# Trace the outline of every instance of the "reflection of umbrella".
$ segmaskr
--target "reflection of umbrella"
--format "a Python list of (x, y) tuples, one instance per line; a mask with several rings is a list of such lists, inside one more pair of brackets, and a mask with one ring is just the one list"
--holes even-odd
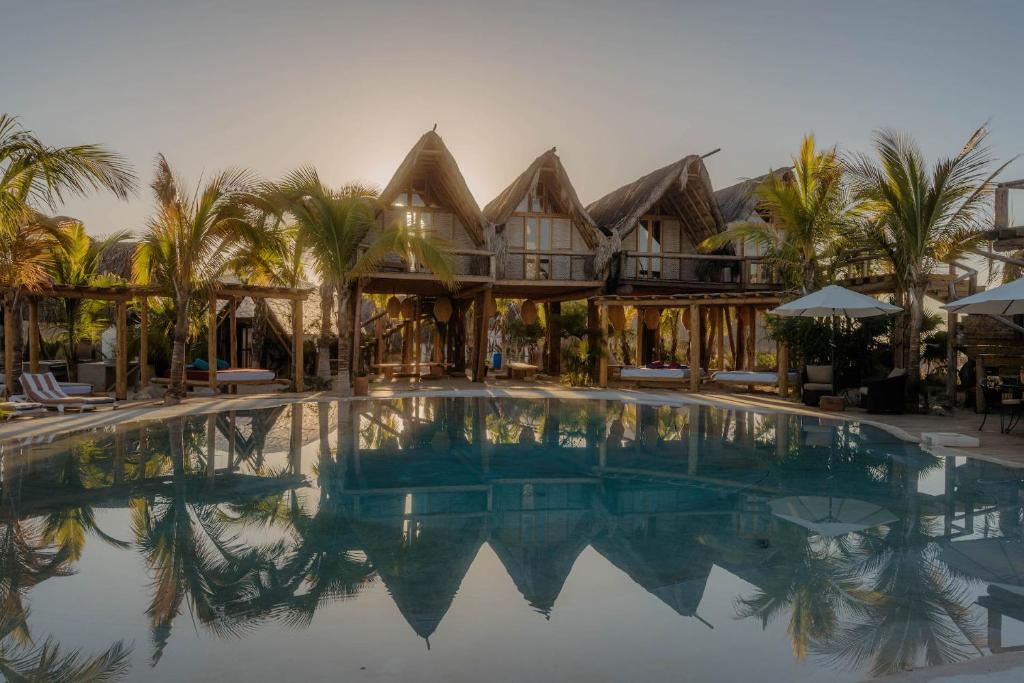
[(1019, 540), (1004, 538), (982, 538), (955, 542), (945, 545), (940, 554), (940, 560), (956, 573), (965, 575), (1021, 593), (1024, 588), (1024, 544)]
[(900, 307), (880, 301), (869, 296), (835, 285), (829, 285), (820, 290), (772, 309), (769, 313), (786, 317), (833, 317), (832, 326), (832, 376), (833, 394), (836, 387), (835, 355), (836, 345), (835, 339), (836, 323), (833, 316), (842, 315), (853, 318), (862, 318), (897, 313), (903, 311)]
[(775, 516), (796, 524), (820, 535), (834, 537), (883, 525), (897, 520), (893, 513), (877, 505), (856, 499), (820, 496), (793, 496), (770, 501), (769, 506)]
[(957, 313), (974, 314), (1015, 315), (1024, 313), (1024, 277), (1008, 283), (949, 303), (940, 307)]

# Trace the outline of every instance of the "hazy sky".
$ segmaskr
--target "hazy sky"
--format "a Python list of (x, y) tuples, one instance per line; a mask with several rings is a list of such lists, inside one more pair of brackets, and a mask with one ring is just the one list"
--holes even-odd
[[(1003, 158), (1024, 150), (1024, 92), (1020, 70), (1024, 2), (813, 1), (693, 2), (677, 1), (566, 2), (216, 1), (4, 0), (0, 5), (0, 104), (51, 145), (101, 141), (130, 158), (143, 182), (137, 197), (125, 204), (104, 196), (69, 203), (61, 212), (79, 216), (94, 233), (141, 227), (152, 206), (148, 189), (155, 154), (162, 151), (189, 180), (227, 166), (243, 166), (271, 179), (300, 164), (314, 164), (332, 184), (357, 179), (384, 184), (415, 140), (436, 122), (480, 204), (484, 205), (544, 150), (556, 145), (584, 203), (686, 154), (723, 149), (707, 163), (717, 188), (785, 163), (804, 132), (813, 131), (821, 142), (866, 150), (873, 128), (889, 126), (912, 131), (930, 157), (954, 152), (979, 123), (991, 119), (993, 151)], [(1024, 162), (1008, 173), (1024, 176)]]

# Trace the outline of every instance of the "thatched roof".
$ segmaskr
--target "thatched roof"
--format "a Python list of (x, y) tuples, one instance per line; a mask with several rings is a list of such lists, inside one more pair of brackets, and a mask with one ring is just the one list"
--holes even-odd
[(432, 130), (425, 133), (411, 149), (380, 196), (380, 201), (386, 206), (390, 206), (398, 195), (408, 187), (411, 181), (421, 175), (432, 178), (432, 190), (437, 193), (443, 204), (456, 214), (478, 246), (483, 246), (487, 223), (453, 156), (437, 133)]
[(526, 195), (543, 179), (546, 186), (553, 189), (552, 196), (560, 212), (568, 215), (590, 248), (596, 247), (600, 240), (599, 232), (596, 225), (581, 202), (555, 149), (551, 148), (535, 159), (528, 168), (483, 209), (483, 213), (486, 219), (496, 226), (503, 226)]
[(773, 174), (784, 179), (791, 173), (791, 168), (783, 167), (758, 177), (746, 179), (738, 183), (714, 192), (714, 196), (726, 225), (749, 220), (757, 210), (757, 199), (754, 194), (755, 189)]
[(111, 274), (126, 280), (132, 280), (132, 267), (137, 241), (128, 240), (111, 244), (101, 255), (98, 268), (99, 274)]
[(587, 211), (600, 229), (609, 234), (616, 233), (622, 238), (635, 228), (639, 220), (646, 214), (677, 215), (681, 219), (684, 230), (695, 244), (723, 230), (725, 224), (713, 196), (710, 178), (702, 159), (697, 155), (691, 155), (646, 175), (608, 194), (589, 205)]

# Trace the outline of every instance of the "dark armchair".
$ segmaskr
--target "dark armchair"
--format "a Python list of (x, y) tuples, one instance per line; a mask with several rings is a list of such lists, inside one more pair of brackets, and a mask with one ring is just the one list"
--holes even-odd
[(887, 377), (873, 380), (868, 380), (861, 388), (862, 399), (868, 413), (884, 413), (903, 414), (905, 406), (906, 385), (908, 377), (904, 369), (895, 369)]

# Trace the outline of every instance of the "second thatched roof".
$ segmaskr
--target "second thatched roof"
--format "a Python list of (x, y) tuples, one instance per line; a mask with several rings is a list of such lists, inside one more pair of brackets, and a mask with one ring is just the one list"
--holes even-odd
[(792, 173), (791, 167), (782, 167), (760, 176), (743, 180), (733, 185), (714, 192), (714, 196), (726, 225), (736, 222), (749, 221), (756, 212), (758, 201), (754, 191), (772, 174), (784, 179)]

